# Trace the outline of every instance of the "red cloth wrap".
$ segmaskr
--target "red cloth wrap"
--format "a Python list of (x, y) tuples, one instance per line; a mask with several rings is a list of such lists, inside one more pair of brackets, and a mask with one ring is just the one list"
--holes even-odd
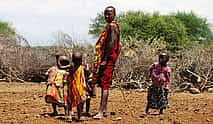
[(109, 88), (112, 83), (112, 76), (114, 69), (115, 64), (117, 59), (117, 54), (114, 52), (109, 58), (106, 66), (105, 67), (101, 67), (99, 73), (98, 82), (103, 90), (105, 90), (109, 89)]

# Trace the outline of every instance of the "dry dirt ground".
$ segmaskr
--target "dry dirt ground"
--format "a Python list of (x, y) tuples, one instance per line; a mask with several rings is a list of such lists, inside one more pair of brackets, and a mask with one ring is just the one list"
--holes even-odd
[[(110, 91), (108, 107), (109, 114), (108, 117), (101, 120), (93, 120), (92, 118), (88, 118), (88, 120), (83, 122), (78, 122), (74, 121), (71, 123), (84, 123), (89, 124), (98, 123), (105, 123), (109, 124), (113, 123), (124, 124), (133, 124), (137, 123), (144, 124), (160, 124), (158, 123), (167, 124), (213, 124), (213, 93), (192, 94), (186, 93), (170, 93), (169, 97), (170, 103), (170, 108), (165, 111), (164, 119), (161, 121), (158, 115), (153, 115), (141, 116), (144, 110), (146, 103), (146, 92), (126, 91), (125, 92), (126, 97), (129, 102), (131, 108), (133, 112), (134, 117), (132, 117), (119, 89), (114, 89)], [(61, 123), (59, 124), (67, 123), (64, 119), (63, 112), (64, 114), (63, 108), (59, 108), (60, 116), (52, 117), (47, 115), (52, 112), (51, 104), (46, 104), (44, 100), (45, 94), (45, 84), (32, 83), (12, 83), (0, 82), (0, 123), (3, 124), (8, 123), (29, 124), (33, 123), (38, 124), (50, 124)], [(100, 97), (100, 90), (99, 88), (97, 98), (92, 99), (91, 107), (91, 111), (93, 114), (96, 113), (99, 105)], [(76, 109), (74, 109), (74, 118), (76, 118)]]

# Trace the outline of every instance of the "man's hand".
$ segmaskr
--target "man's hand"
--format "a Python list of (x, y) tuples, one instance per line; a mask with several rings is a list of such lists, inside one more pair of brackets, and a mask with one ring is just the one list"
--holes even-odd
[(88, 80), (88, 84), (89, 82), (91, 85), (92, 81), (92, 78), (89, 78)]

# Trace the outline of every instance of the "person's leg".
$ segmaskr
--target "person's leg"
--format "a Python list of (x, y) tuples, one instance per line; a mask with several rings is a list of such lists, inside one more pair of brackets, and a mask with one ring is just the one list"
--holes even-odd
[(80, 117), (82, 117), (82, 111), (83, 103), (81, 103), (77, 105), (77, 108), (78, 120), (84, 120)]
[(107, 106), (109, 93), (109, 90), (104, 90), (104, 97), (107, 97), (105, 98), (104, 98), (103, 105), (104, 103), (103, 112), (103, 116), (105, 116), (106, 118), (107, 114)]
[(96, 96), (96, 89), (97, 89), (95, 84), (93, 84), (92, 87), (92, 97), (95, 98)]
[(52, 103), (53, 113), (53, 115), (57, 115), (58, 113), (56, 108), (56, 104)]
[(107, 67), (106, 65), (104, 69), (103, 74), (100, 79), (101, 80), (100, 84), (101, 88), (101, 101), (100, 105), (99, 112), (95, 117), (94, 115), (94, 118), (99, 119), (103, 118), (103, 113), (106, 112), (107, 106), (108, 97), (109, 93), (109, 88), (112, 82), (112, 74), (114, 66), (111, 65), (111, 63), (108, 63)]
[(145, 110), (146, 115), (148, 112), (149, 114), (149, 108), (148, 103)]
[(100, 113), (104, 113), (102, 112), (106, 111), (108, 98), (109, 92), (109, 90), (103, 90), (103, 97), (102, 106), (100, 112)]
[(87, 99), (86, 100), (86, 113), (89, 113), (90, 107), (90, 100), (92, 99), (89, 98)]
[(106, 101), (105, 103), (106, 99), (107, 98), (109, 98), (105, 96), (109, 94), (106, 94), (106, 92), (102, 87), (101, 92), (101, 99), (99, 109), (99, 111), (97, 115), (92, 118), (96, 119), (100, 119), (103, 118), (103, 113), (105, 108), (106, 110), (105, 105), (106, 107)]
[(165, 89), (165, 95), (167, 106), (168, 109), (170, 107), (168, 99), (169, 89), (165, 88), (164, 91)]
[(160, 110), (159, 114), (163, 114), (163, 109), (160, 109)]
[[(71, 111), (72, 113), (72, 107), (68, 108), (68, 105), (67, 107), (67, 120), (68, 122), (72, 122), (72, 116)], [(70, 110), (69, 111), (69, 109), (70, 109)]]
[(64, 111), (66, 117), (67, 114), (67, 110), (66, 106), (64, 106)]
[(147, 106), (146, 104), (145, 114), (148, 114), (149, 112), (150, 106), (149, 106), (151, 99), (151, 91), (152, 87), (150, 86), (148, 87), (147, 100)]
[(103, 105), (103, 89), (101, 89), (101, 99), (99, 109), (99, 114), (101, 110)]
[(64, 107), (65, 116), (69, 115), (68, 114), (68, 108), (66, 104)]
[(161, 107), (159, 114), (160, 116), (161, 121), (162, 120), (164, 119), (163, 110)]
[(109, 92), (109, 90), (107, 89), (104, 90), (103, 88), (102, 91), (101, 96), (102, 94), (101, 99), (101, 101), (99, 111), (97, 115), (93, 117), (95, 118), (93, 119), (99, 119), (103, 118), (103, 114), (105, 110), (106, 112), (108, 98)]

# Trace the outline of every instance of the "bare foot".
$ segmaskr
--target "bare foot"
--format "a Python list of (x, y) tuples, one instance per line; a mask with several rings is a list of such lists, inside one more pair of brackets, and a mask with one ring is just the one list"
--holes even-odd
[(91, 117), (93, 116), (88, 112), (84, 114), (86, 115), (84, 116)]
[(49, 116), (58, 116), (58, 112), (52, 112), (54, 113), (50, 113)]
[(162, 120), (164, 119), (164, 115), (162, 114), (159, 115), (161, 121)]
[(143, 118), (146, 116), (148, 115), (146, 114), (148, 113), (144, 112), (138, 117)]
[(77, 120), (80, 121), (85, 121), (87, 119), (83, 116), (82, 116)]
[(159, 111), (155, 110), (153, 110), (152, 113), (154, 115), (158, 115), (159, 113)]
[(72, 116), (68, 116), (66, 120), (68, 122), (72, 122)]

